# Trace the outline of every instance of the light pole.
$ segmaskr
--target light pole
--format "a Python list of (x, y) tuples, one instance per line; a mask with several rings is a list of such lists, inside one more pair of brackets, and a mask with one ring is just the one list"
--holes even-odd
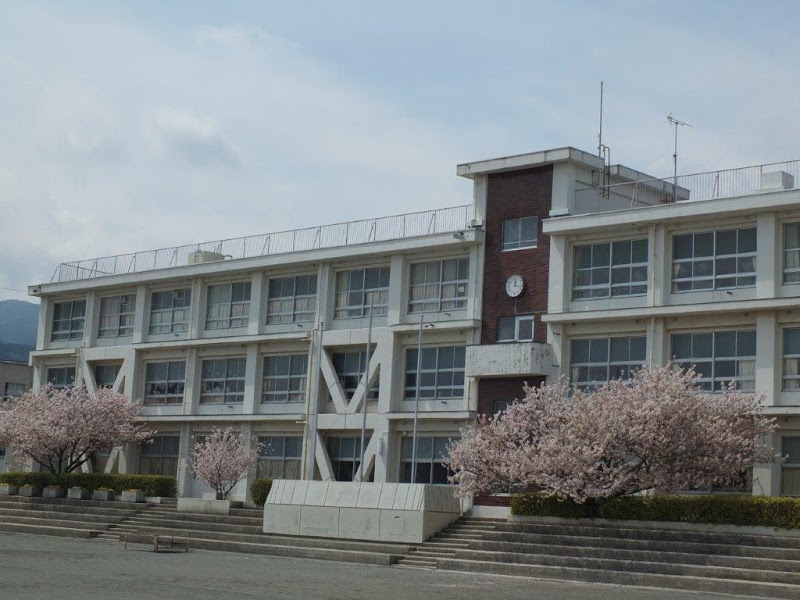
[(366, 361), (364, 373), (364, 380), (365, 388), (362, 402), (363, 406), (362, 415), (361, 438), (361, 457), (360, 468), (361, 470), (360, 481), (364, 481), (366, 469), (365, 462), (365, 436), (367, 416), (367, 404), (370, 386), (369, 385), (369, 366), (371, 354), (371, 342), (373, 318), (373, 298), (372, 293), (369, 293), (370, 297), (369, 308), (369, 321), (367, 342), (366, 351)]
[(411, 483), (415, 483), (416, 471), (417, 434), (420, 389), (422, 356), (422, 342), (423, 322), (424, 314), (420, 314), (417, 348), (417, 363), (415, 387), (415, 402), (413, 423), (412, 448)]
[(314, 382), (313, 388), (314, 394), (310, 394), (309, 403), (313, 405), (313, 423), (310, 427), (309, 435), (311, 436), (309, 465), (307, 468), (308, 479), (314, 480), (316, 471), (316, 449), (317, 429), (319, 390), (323, 344), (324, 321), (319, 322), (317, 359), (315, 367)]

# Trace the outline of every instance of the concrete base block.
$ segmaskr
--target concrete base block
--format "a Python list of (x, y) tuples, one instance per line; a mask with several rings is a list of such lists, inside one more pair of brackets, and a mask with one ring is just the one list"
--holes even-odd
[(179, 498), (177, 504), (177, 511), (182, 512), (208, 514), (221, 515), (230, 515), (231, 502), (227, 500), (211, 500), (195, 498)]
[(305, 506), (301, 506), (300, 535), (319, 537), (339, 537), (339, 508), (335, 507)]
[(123, 502), (128, 502), (143, 503), (145, 500), (145, 495), (144, 491), (140, 490), (126, 490), (122, 491), (120, 499)]
[(42, 496), (42, 488), (30, 485), (24, 485), (19, 487), (19, 495), (23, 497), (38, 497)]
[(347, 508), (339, 508), (339, 537), (344, 538), (379, 541), (381, 532), (381, 511), (377, 509)]
[(17, 495), (19, 491), (18, 486), (11, 484), (0, 484), (0, 496), (5, 495)]
[(43, 489), (43, 497), (48, 498), (55, 499), (64, 497), (64, 490), (60, 487), (52, 487), (48, 486)]
[(88, 489), (84, 488), (77, 487), (73, 487), (68, 489), (67, 497), (70, 499), (74, 499), (83, 500), (89, 499), (90, 493)]
[(291, 535), (300, 535), (301, 507), (292, 505), (274, 505), (270, 511), (265, 511), (264, 518), (264, 531), (276, 534)]

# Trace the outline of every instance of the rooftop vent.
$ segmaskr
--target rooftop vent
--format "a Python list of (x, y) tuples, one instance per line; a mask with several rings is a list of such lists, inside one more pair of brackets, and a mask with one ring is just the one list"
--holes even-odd
[(201, 250), (197, 250), (189, 254), (187, 262), (188, 265), (192, 265), (225, 260), (225, 256), (219, 253)]
[(761, 174), (760, 189), (762, 191), (772, 191), (789, 190), (794, 188), (794, 176), (785, 171), (775, 171), (771, 172), (764, 172)]

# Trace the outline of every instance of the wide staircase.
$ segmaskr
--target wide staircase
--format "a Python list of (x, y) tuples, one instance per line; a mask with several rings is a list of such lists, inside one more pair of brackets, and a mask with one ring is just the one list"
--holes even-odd
[(668, 525), (628, 527), (580, 521), (510, 523), (506, 521), (464, 517), (400, 559), (398, 565), (406, 567), (431, 568), (543, 578), (679, 589), (776, 598), (800, 599), (800, 538), (777, 535), (760, 535), (679, 529)]
[(255, 554), (309, 558), (387, 565), (394, 564), (411, 549), (411, 545), (373, 542), (274, 535), (262, 533), (263, 513), (261, 509), (240, 508), (231, 510), (230, 516), (208, 515), (178, 512), (176, 499), (164, 499), (158, 504), (136, 504), (120, 502), (97, 502), (89, 500), (26, 498), (15, 496), (0, 496), (0, 531), (86, 538), (109, 542), (123, 542), (129, 545), (145, 544), (150, 548), (154, 548), (156, 535), (161, 543), (184, 542), (192, 549), (220, 550)]

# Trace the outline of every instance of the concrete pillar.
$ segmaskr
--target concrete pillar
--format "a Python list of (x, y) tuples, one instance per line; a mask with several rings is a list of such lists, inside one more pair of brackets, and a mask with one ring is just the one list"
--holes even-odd
[(317, 293), (317, 305), (316, 322), (322, 321), (331, 322), (333, 315), (333, 302), (331, 302), (332, 295), (331, 291), (334, 284), (333, 280), (334, 274), (330, 263), (321, 263), (318, 270)]
[(670, 361), (669, 337), (666, 331), (664, 320), (661, 318), (651, 318), (647, 325), (647, 361), (655, 365), (663, 365)]
[(553, 235), (550, 239), (548, 298), (548, 314), (559, 314), (564, 312), (568, 309), (570, 298), (571, 261), (568, 256), (568, 247), (566, 235)]
[(132, 341), (133, 344), (142, 343), (149, 331), (149, 321), (148, 317), (149, 313), (148, 309), (149, 299), (146, 285), (137, 286), (136, 295), (134, 326)]
[(260, 333), (264, 318), (262, 315), (262, 308), (264, 304), (266, 281), (264, 273), (259, 271), (254, 274), (251, 281), (251, 291), (248, 330), (248, 335), (257, 335)]
[(402, 319), (406, 312), (407, 306), (407, 293), (403, 292), (407, 288), (406, 284), (405, 263), (403, 255), (392, 255), (390, 265), (390, 279), (388, 295), (388, 303), (387, 326), (395, 325), (401, 323)]
[(475, 176), (473, 184), (473, 212), (476, 225), (481, 225), (485, 224), (487, 207), (488, 183), (488, 175), (483, 174)]
[(647, 306), (663, 306), (667, 304), (671, 288), (671, 261), (672, 255), (671, 238), (662, 222), (651, 226), (648, 236), (648, 245), (649, 257), (648, 271), (649, 279), (648, 283)]
[(246, 349), (245, 393), (242, 410), (242, 414), (246, 415), (255, 414), (256, 408), (260, 401), (260, 398), (256, 398), (256, 394), (258, 389), (258, 374), (260, 369), (258, 348), (258, 344), (249, 344)]
[(96, 291), (91, 291), (87, 294), (86, 301), (86, 305), (84, 327), (83, 346), (89, 348), (95, 345), (97, 337), (97, 329), (99, 321), (99, 306), (100, 300)]
[(562, 216), (570, 214), (575, 214), (575, 185), (578, 178), (577, 167), (572, 163), (568, 161), (555, 163), (553, 166), (553, 176), (550, 217)]
[(782, 280), (782, 250), (778, 244), (779, 237), (778, 222), (775, 213), (762, 213), (757, 216), (757, 244), (756, 267), (756, 298), (775, 298), (778, 294), (778, 290)]
[(483, 245), (475, 245), (470, 248), (469, 257), (469, 278), (467, 300), (467, 318), (480, 321), (482, 317), (482, 298), (484, 263), (484, 250)]
[[(51, 333), (50, 327), (52, 320), (51, 316), (52, 310), (52, 301), (46, 297), (41, 297), (40, 302), (40, 307), (38, 317), (38, 323), (36, 345), (36, 350), (43, 350), (45, 346), (49, 341)], [(34, 382), (37, 381), (35, 377)]]
[(201, 334), (205, 327), (205, 318), (206, 300), (204, 287), (201, 279), (194, 279), (191, 285), (191, 295), (190, 318), (188, 334), (188, 339), (197, 339)]
[(192, 442), (191, 437), (191, 426), (187, 422), (181, 425), (179, 449), (179, 455), (177, 479), (178, 496), (181, 497), (191, 496), (192, 488), (192, 475), (187, 466), (187, 461), (190, 455)]
[(766, 406), (775, 406), (780, 383), (782, 358), (780, 354), (781, 340), (781, 330), (776, 321), (776, 316), (774, 312), (758, 312), (756, 318), (756, 346), (755, 388), (757, 393), (764, 393)]
[(200, 362), (198, 358), (198, 352), (196, 348), (189, 348), (186, 357), (185, 388), (183, 408), (183, 413), (186, 415), (196, 414), (199, 402), (201, 373), (200, 370)]

